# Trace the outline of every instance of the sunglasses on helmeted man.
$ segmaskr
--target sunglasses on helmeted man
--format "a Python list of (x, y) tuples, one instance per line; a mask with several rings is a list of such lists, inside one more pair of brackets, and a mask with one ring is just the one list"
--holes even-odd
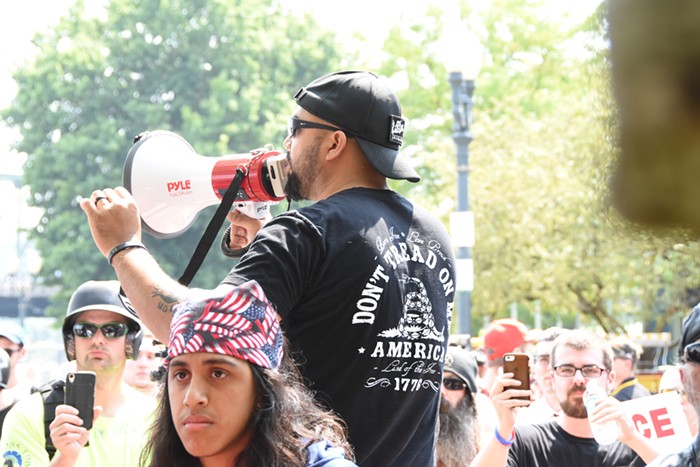
[(128, 327), (126, 324), (118, 322), (110, 322), (99, 325), (97, 324), (86, 322), (76, 322), (73, 326), (73, 332), (75, 336), (82, 338), (90, 338), (94, 337), (98, 330), (101, 330), (104, 337), (112, 339), (124, 336), (128, 332)]

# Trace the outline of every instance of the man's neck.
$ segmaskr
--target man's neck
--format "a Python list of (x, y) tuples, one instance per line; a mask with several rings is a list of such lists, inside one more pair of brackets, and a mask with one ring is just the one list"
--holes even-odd
[(557, 418), (560, 425), (570, 435), (582, 438), (593, 438), (593, 436), (588, 418), (581, 419), (572, 417), (562, 412), (560, 417)]
[(353, 179), (353, 180), (342, 181), (326, 186), (321, 193), (314, 197), (314, 199), (319, 200), (325, 199), (339, 192), (354, 188), (362, 188), (384, 190), (389, 188), (385, 178), (379, 182), (368, 180), (357, 180)]
[(119, 372), (108, 374), (98, 374), (96, 381), (95, 394), (95, 406), (102, 406), (103, 410), (101, 416), (113, 417), (124, 402), (123, 385), (123, 372)]

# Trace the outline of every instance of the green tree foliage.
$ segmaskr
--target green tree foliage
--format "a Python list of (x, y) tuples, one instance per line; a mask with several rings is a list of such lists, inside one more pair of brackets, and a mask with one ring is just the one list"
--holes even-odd
[[(602, 8), (583, 22), (566, 27), (565, 19), (545, 10), (553, 2), (505, 0), (494, 0), (478, 11), (471, 10), (472, 2), (462, 2), (462, 22), (480, 37), (486, 51), (484, 66), (476, 82), (470, 161), (469, 196), (476, 223), (476, 243), (472, 253), (475, 263), (475, 284), (473, 294), (473, 329), (478, 330), (480, 319), (508, 316), (511, 304), (519, 303), (520, 317), (531, 326), (535, 307), (541, 305), (544, 325), (599, 325), (608, 332), (625, 332), (630, 322), (642, 320), (659, 329), (690, 304), (700, 276), (692, 264), (699, 247), (692, 242), (678, 243), (666, 235), (652, 236), (629, 227), (608, 207), (607, 184), (615, 148), (614, 104), (610, 98)], [(404, 21), (393, 28), (385, 45), (384, 74), (402, 76), (407, 83), (401, 97), (410, 120), (407, 154), (419, 163), (424, 182), (419, 187), (401, 183), (398, 188), (431, 207), (447, 222), (456, 198), (455, 149), (450, 137), (452, 118), (446, 66), (437, 59), (441, 33), (451, 19), (437, 1), (425, 10), (419, 21)]]
[[(49, 285), (58, 285), (62, 291), (53, 301), (53, 312), (60, 315), (72, 290), (85, 280), (114, 278), (114, 273), (93, 244), (85, 217), (77, 204), (80, 197), (89, 196), (94, 189), (121, 185), (123, 163), (134, 136), (144, 130), (167, 129), (183, 135), (200, 154), (215, 155), (244, 152), (271, 143), (280, 148), (287, 118), (293, 107), (292, 95), (304, 83), (337, 67), (338, 57), (331, 35), (320, 30), (311, 17), (299, 18), (282, 9), (274, 0), (111, 0), (102, 16), (86, 17), (83, 2), (78, 2), (54, 29), (33, 39), (39, 51), (36, 58), (15, 73), (19, 94), (3, 115), (3, 122), (21, 130), (22, 139), (15, 148), (29, 155), (25, 170), (26, 182), (32, 187), (33, 203), (46, 211), (34, 236), (43, 259), (42, 280)], [(180, 238), (165, 240), (146, 236), (145, 242), (166, 270), (177, 278), (187, 263), (214, 208), (200, 214), (199, 222)], [(214, 247), (192, 285), (215, 286), (232, 265)]]

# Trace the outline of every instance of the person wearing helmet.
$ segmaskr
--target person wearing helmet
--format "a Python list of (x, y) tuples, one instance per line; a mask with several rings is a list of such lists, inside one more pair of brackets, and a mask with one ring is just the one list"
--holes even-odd
[[(0, 452), (4, 465), (116, 466), (137, 465), (146, 440), (145, 433), (155, 408), (153, 399), (129, 386), (123, 380), (126, 359), (136, 357), (142, 337), (142, 326), (125, 297), (119, 296), (120, 284), (116, 281), (87, 281), (75, 290), (69, 302), (62, 328), (63, 339), (67, 359), (75, 362), (76, 370), (94, 372), (96, 376), (94, 400), (94, 422), (92, 428), (87, 430), (74, 407), (60, 403), (56, 405), (54, 414), (44, 400), (45, 396), (40, 392), (19, 401), (7, 415), (0, 440)], [(54, 390), (58, 391), (62, 388), (53, 383)], [(45, 416), (50, 420), (55, 415), (50, 423), (45, 424)]]

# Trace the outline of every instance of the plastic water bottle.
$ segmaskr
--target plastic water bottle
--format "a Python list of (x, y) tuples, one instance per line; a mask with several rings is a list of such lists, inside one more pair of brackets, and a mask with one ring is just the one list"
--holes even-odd
[[(617, 441), (619, 435), (618, 430), (617, 422), (595, 423), (591, 422), (589, 417), (589, 421), (594, 438), (601, 445), (607, 445)], [(587, 412), (590, 416), (597, 404), (608, 397), (603, 388), (593, 382), (588, 382), (586, 389), (583, 395), (583, 399)]]

